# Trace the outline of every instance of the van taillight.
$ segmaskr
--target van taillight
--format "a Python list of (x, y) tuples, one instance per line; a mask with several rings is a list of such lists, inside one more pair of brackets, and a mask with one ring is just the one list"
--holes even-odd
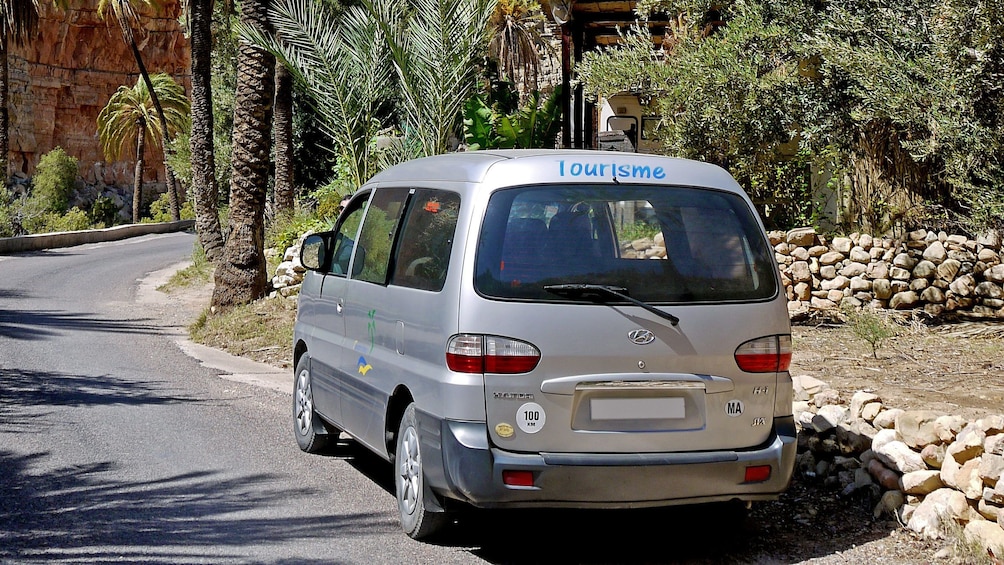
[(740, 369), (747, 372), (758, 373), (787, 371), (790, 365), (791, 357), (791, 335), (776, 335), (759, 338), (745, 342), (736, 349), (735, 358)]
[(461, 334), (452, 337), (448, 342), (446, 356), (448, 367), (453, 371), (467, 373), (493, 373), (508, 374), (525, 373), (534, 369), (540, 360), (540, 351), (530, 343), (504, 337), (469, 334)]

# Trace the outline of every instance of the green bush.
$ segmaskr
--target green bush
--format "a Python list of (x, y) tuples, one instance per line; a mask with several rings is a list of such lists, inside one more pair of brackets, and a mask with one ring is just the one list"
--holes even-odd
[(91, 223), (96, 227), (111, 227), (117, 223), (118, 217), (119, 207), (115, 205), (114, 200), (106, 196), (102, 196), (97, 198), (93, 204), (89, 215)]
[(292, 214), (280, 214), (266, 227), (265, 246), (269, 248), (274, 248), (282, 252), (293, 245), (303, 234), (309, 231), (322, 231), (330, 228), (334, 218), (329, 221), (317, 216), (300, 211)]
[(47, 211), (31, 216), (25, 220), (24, 225), (28, 232), (34, 234), (45, 233), (79, 231), (88, 229), (90, 225), (90, 221), (87, 213), (76, 207), (74, 207), (64, 214)]
[(0, 237), (13, 237), (15, 234), (15, 210), (12, 196), (6, 187), (0, 185)]
[(74, 188), (74, 183), (78, 175), (78, 161), (75, 157), (69, 156), (60, 146), (42, 156), (32, 179), (32, 196), (40, 207), (46, 211), (61, 214), (67, 210), (68, 204)]
[[(168, 194), (164, 193), (156, 200), (150, 204), (150, 219), (143, 219), (144, 223), (148, 221), (156, 223), (161, 222), (169, 222), (173, 221), (170, 208), (170, 198)], [(195, 215), (192, 200), (190, 199), (183, 203), (179, 211), (180, 219), (184, 220), (195, 219)]]

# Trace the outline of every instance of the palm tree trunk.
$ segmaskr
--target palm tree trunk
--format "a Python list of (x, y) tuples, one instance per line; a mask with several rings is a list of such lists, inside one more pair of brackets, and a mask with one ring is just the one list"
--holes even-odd
[(190, 6), (191, 27), (192, 91), (191, 117), (192, 121), (190, 141), (191, 145), (192, 189), (196, 219), (196, 230), (207, 259), (216, 265), (221, 255), (224, 245), (218, 210), (219, 194), (213, 145), (213, 125), (211, 73), (212, 34), (211, 30), (213, 0), (192, 0)]
[[(264, 214), (270, 165), (271, 133), (274, 96), (274, 57), (264, 50), (242, 41), (238, 53), (233, 140), (232, 173), (230, 187), (230, 234), (225, 243), (222, 259), (216, 269), (212, 305), (217, 311), (253, 301), (264, 296), (268, 285), (264, 252)], [(267, 16), (268, 0), (246, 0), (241, 3), (241, 21), (246, 26), (271, 31)]]
[(168, 161), (168, 156), (170, 140), (167, 121), (158, 97), (156, 93), (148, 72), (143, 62), (141, 54), (131, 34), (129, 34), (129, 43), (139, 68), (140, 73), (150, 93), (151, 99), (157, 112), (161, 124), (163, 153), (165, 172), (165, 177), (173, 221), (180, 221), (180, 213), (176, 181)]
[(0, 79), (0, 183), (0, 187), (6, 187), (9, 180), (9, 118), (8, 103), (9, 81), (8, 47), (7, 32), (0, 32)]
[(283, 64), (277, 63), (275, 79), (276, 84), (275, 95), (274, 129), (275, 145), (275, 208), (278, 213), (292, 212), (294, 207), (292, 125), (293, 99), (293, 76)]
[(141, 118), (137, 120), (136, 162), (134, 172), (134, 185), (133, 196), (132, 219), (133, 224), (139, 223), (142, 198), (142, 189), (144, 161), (143, 156), (145, 148), (145, 121)]

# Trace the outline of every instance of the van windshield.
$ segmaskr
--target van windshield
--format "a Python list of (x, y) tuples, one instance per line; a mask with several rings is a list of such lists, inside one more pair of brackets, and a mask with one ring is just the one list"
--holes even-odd
[(730, 193), (698, 188), (644, 185), (546, 185), (500, 190), (491, 197), (482, 228), (476, 261), (476, 290), (484, 296), (505, 299), (559, 301), (568, 299), (544, 289), (556, 285), (581, 284), (615, 286), (634, 299), (652, 303), (674, 303), (766, 300), (777, 295), (776, 267), (772, 253), (752, 212), (741, 197)]

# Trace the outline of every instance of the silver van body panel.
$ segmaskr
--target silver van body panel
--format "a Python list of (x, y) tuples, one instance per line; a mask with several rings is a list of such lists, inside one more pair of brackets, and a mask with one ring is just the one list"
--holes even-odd
[[(293, 339), (311, 360), (317, 413), (381, 456), (390, 459), (387, 434), (396, 430), (391, 398), (402, 391), (413, 399), (418, 410), (428, 481), (437, 494), (481, 506), (574, 506), (629, 507), (731, 499), (756, 500), (775, 497), (788, 485), (794, 464), (795, 442), (791, 413), (792, 387), (788, 372), (746, 373), (737, 366), (735, 350), (752, 339), (791, 334), (785, 298), (780, 292), (759, 300), (656, 305), (680, 319), (677, 325), (638, 306), (569, 300), (508, 300), (484, 296), (474, 287), (476, 255), (489, 202), (496, 191), (513, 187), (580, 184), (702, 187), (739, 196), (752, 213), (753, 203), (729, 174), (719, 167), (687, 160), (610, 152), (519, 150), (458, 153), (410, 161), (377, 174), (362, 190), (392, 188), (429, 188), (459, 193), (460, 205), (444, 288), (434, 292), (316, 272), (305, 274)], [(531, 372), (517, 374), (464, 374), (446, 367), (446, 342), (457, 333), (499, 336), (534, 344), (540, 351), (540, 362)], [(536, 478), (532, 488), (506, 486), (501, 479), (503, 470), (530, 470)], [(748, 465), (771, 465), (770, 480), (747, 484), (742, 474)], [(642, 329), (655, 338), (643, 346), (631, 341), (630, 335)], [(754, 218), (764, 241), (763, 224)], [(776, 289), (782, 288), (775, 268)]]

